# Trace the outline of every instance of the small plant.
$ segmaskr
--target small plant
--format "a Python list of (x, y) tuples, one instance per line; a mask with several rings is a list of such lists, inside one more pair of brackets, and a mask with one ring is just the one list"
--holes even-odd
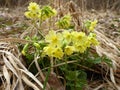
[(63, 16), (61, 19), (56, 22), (56, 25), (60, 28), (64, 29), (68, 29), (70, 27), (71, 23), (71, 18), (70, 14)]
[[(98, 63), (96, 58), (99, 57), (100, 61), (99, 63), (103, 62), (102, 61), (102, 58), (97, 55), (97, 57), (90, 51), (92, 46), (93, 47), (99, 45), (99, 41), (97, 40), (96, 35), (94, 32), (94, 29), (97, 24), (97, 20), (93, 21), (86, 21), (85, 24), (85, 28), (88, 30), (87, 33), (81, 31), (77, 31), (73, 29), (69, 29), (69, 28), (71, 25), (72, 16), (70, 14), (66, 14), (68, 15), (65, 15), (61, 18), (56, 21), (55, 21), (54, 25), (58, 26), (57, 27), (57, 30), (56, 30), (49, 28), (49, 30), (48, 34), (43, 35), (45, 34), (42, 32), (44, 29), (41, 31), (40, 32), (41, 33), (33, 36), (34, 37), (26, 36), (26, 40), (31, 40), (32, 42), (33, 43), (28, 43), (25, 45), (23, 47), (21, 53), (28, 59), (29, 65), (33, 61), (35, 57), (39, 57), (39, 59), (37, 60), (39, 64), (43, 69), (47, 67), (49, 67), (51, 68), (51, 72), (56, 72), (56, 70), (54, 70), (54, 66), (61, 63), (65, 63), (57, 68), (57, 74), (63, 76), (66, 82), (66, 89), (69, 90), (82, 90), (83, 88), (87, 83), (86, 78), (87, 78), (87, 74), (84, 69), (78, 67), (81, 65), (82, 65), (89, 68)], [(33, 22), (35, 28), (37, 23), (40, 24), (39, 27), (40, 29), (42, 23), (49, 23), (44, 21), (49, 20), (53, 17), (56, 18), (57, 12), (57, 11), (50, 6), (46, 6), (40, 7), (37, 3), (33, 2), (31, 2), (28, 7), (28, 11), (25, 12), (25, 16)], [(105, 59), (104, 61), (106, 62), (110, 60)], [(73, 63), (67, 64), (72, 61), (74, 61)], [(62, 29), (63, 30), (59, 32), (60, 29)], [(43, 38), (39, 38), (41, 37), (41, 34)], [(35, 73), (36, 72), (32, 71), (33, 72)], [(38, 31), (39, 32), (39, 28)]]

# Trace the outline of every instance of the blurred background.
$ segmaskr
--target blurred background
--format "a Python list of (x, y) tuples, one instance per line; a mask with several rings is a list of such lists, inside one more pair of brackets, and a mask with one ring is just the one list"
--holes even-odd
[(110, 10), (119, 11), (120, 13), (120, 0), (0, 0), (0, 6), (3, 7), (8, 7), (23, 6), (27, 6), (29, 2), (34, 1), (43, 5), (44, 4), (50, 4), (52, 2), (57, 2), (61, 1), (62, 2), (73, 1), (77, 4), (78, 4), (79, 7), (85, 10), (86, 8), (87, 10), (94, 9), (101, 10), (101, 9), (105, 10), (110, 9)]

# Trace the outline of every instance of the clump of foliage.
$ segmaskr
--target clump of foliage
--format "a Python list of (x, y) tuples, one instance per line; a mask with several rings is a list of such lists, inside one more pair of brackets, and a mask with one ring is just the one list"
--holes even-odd
[[(99, 55), (94, 54), (90, 51), (92, 46), (93, 47), (99, 45), (99, 41), (97, 40), (96, 35), (94, 32), (94, 30), (97, 24), (97, 20), (91, 21), (86, 21), (84, 27), (85, 27), (87, 31), (85, 32), (81, 31), (77, 31), (73, 29), (70, 28), (71, 24), (72, 16), (69, 14), (65, 15), (61, 18), (56, 21), (55, 22), (54, 24), (57, 28), (57, 30), (52, 29), (50, 26), (48, 34), (45, 34), (44, 36), (43, 30), (40, 30), (42, 22), (43, 23), (48, 23), (44, 21), (51, 21), (51, 18), (56, 18), (57, 16), (57, 11), (50, 6), (46, 6), (40, 7), (37, 3), (33, 2), (31, 2), (28, 7), (28, 11), (25, 12), (25, 16), (33, 22), (35, 28), (37, 25), (38, 33), (38, 34), (31, 37), (30, 36), (26, 36), (25, 40), (31, 40), (32, 42), (33, 43), (28, 43), (25, 45), (23, 47), (21, 53), (26, 57), (28, 61), (25, 61), (30, 65), (35, 58), (35, 57), (39, 57), (37, 61), (41, 67), (42, 68), (50, 67), (52, 73), (53, 72), (54, 72), (63, 77), (64, 77), (66, 84), (66, 89), (69, 90), (82, 90), (83, 88), (87, 83), (86, 78), (87, 80), (87, 74), (84, 69), (78, 67), (82, 65), (89, 68), (95, 65), (96, 64), (101, 63), (103, 58), (98, 56)], [(59, 66), (58, 66), (56, 70), (54, 70), (54, 66), (58, 64), (63, 64)], [(36, 73), (34, 70), (35, 69), (34, 67), (36, 66), (32, 65), (34, 66), (30, 68), (34, 68), (31, 72)], [(42, 72), (47, 72), (45, 71), (44, 71)], [(100, 58), (98, 59), (95, 58)]]

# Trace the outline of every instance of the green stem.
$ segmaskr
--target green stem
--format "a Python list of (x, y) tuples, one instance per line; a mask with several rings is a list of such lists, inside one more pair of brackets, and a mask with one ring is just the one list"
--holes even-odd
[(67, 59), (67, 55), (65, 55), (65, 69), (67, 72), (67, 65), (68, 67)]
[[(44, 82), (44, 85), (43, 90), (46, 90), (46, 86), (48, 81), (51, 70), (49, 67), (48, 72), (46, 78)], [(50, 87), (49, 88), (50, 90)]]
[(50, 59), (51, 63), (50, 61), (51, 65), (51, 73), (55, 72), (54, 71), (53, 65), (54, 67), (53, 57), (51, 57)]

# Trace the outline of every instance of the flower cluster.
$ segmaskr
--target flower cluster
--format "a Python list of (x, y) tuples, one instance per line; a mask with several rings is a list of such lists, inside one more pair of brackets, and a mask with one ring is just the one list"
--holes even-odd
[(47, 20), (45, 19), (49, 18), (53, 16), (56, 16), (57, 12), (54, 8), (53, 10), (52, 7), (48, 6), (44, 6), (41, 10), (41, 19), (43, 20)]
[(94, 30), (96, 26), (98, 21), (97, 20), (91, 21), (90, 22), (89, 20), (85, 22), (85, 26), (90, 32)]
[(31, 2), (28, 7), (28, 11), (25, 12), (25, 16), (30, 19), (37, 19), (46, 20), (46, 19), (56, 15), (57, 13), (55, 9), (51, 9), (53, 8), (49, 6), (45, 6), (41, 8), (40, 7), (37, 3), (33, 2)]
[(65, 29), (69, 27), (71, 23), (69, 22), (71, 22), (71, 18), (70, 14), (63, 16), (61, 19), (56, 22), (56, 26), (57, 24), (59, 28)]
[(89, 48), (91, 45), (95, 46), (99, 44), (98, 40), (96, 38), (96, 34), (92, 33), (91, 33), (88, 35), (87, 36), (84, 32), (70, 31), (66, 31), (66, 30), (61, 33), (62, 32), (56, 32), (52, 30), (50, 31), (49, 32), (46, 36), (45, 39), (45, 41), (49, 44), (43, 48), (43, 51), (44, 55), (48, 55), (48, 56), (57, 58), (61, 59), (64, 55), (70, 55), (74, 53), (75, 52), (84, 53), (88, 47)]
[[(77, 52), (82, 53), (84, 53), (85, 52), (87, 48), (91, 47), (91, 45), (94, 46), (98, 45), (99, 43), (97, 39), (96, 40), (96, 35), (93, 31), (97, 23), (97, 20), (92, 21), (88, 21), (85, 23), (85, 27), (90, 31), (87, 34), (87, 36), (85, 32), (72, 31), (68, 30), (71, 24), (72, 16), (71, 18), (70, 14), (66, 14), (68, 15), (65, 15), (56, 22), (56, 25), (60, 28), (64, 29), (65, 30), (61, 32), (57, 32), (53, 30), (50, 30), (48, 34), (45, 37), (44, 36), (46, 45), (41, 49), (39, 43), (34, 42), (33, 45), (35, 47), (39, 50), (40, 48), (42, 51), (42, 55), (48, 55), (50, 57), (54, 57), (60, 59), (65, 55), (70, 55)], [(40, 7), (37, 3), (33, 2), (31, 2), (28, 7), (28, 11), (25, 12), (25, 16), (30, 19), (35, 20), (39, 20), (43, 21), (47, 19), (56, 15), (57, 14), (56, 10), (49, 6), (43, 6), (41, 9)], [(28, 44), (23, 48), (23, 52), (21, 53), (25, 54), (25, 51), (28, 50)]]

